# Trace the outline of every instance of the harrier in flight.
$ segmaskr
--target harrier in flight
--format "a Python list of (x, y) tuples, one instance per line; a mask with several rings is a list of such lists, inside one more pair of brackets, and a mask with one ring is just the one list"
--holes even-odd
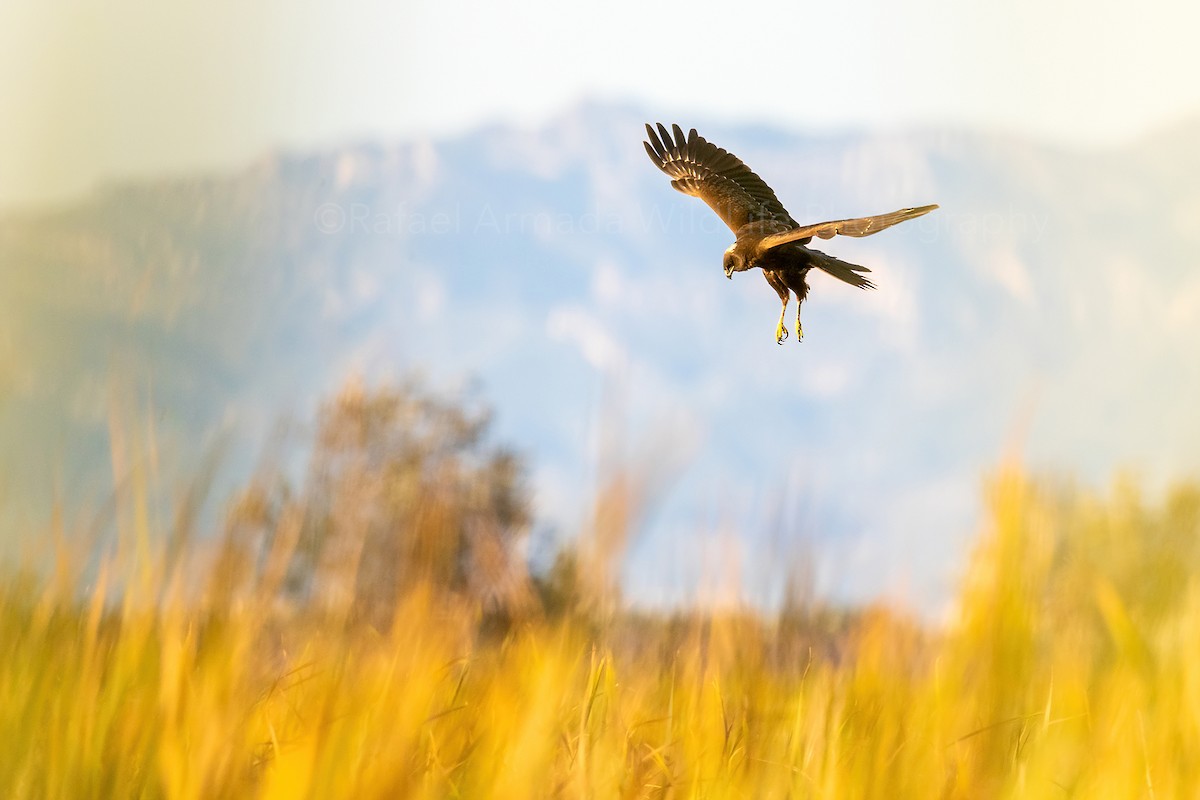
[(737, 240), (724, 253), (724, 271), (728, 275), (758, 267), (784, 304), (775, 337), (781, 345), (788, 335), (784, 322), (791, 293), (797, 294), (796, 339), (804, 338), (799, 312), (809, 288), (804, 277), (814, 266), (851, 285), (865, 289), (876, 287), (861, 274), (871, 270), (851, 264), (806, 247), (814, 236), (827, 240), (837, 235), (864, 237), (935, 210), (937, 205), (907, 208), (883, 215), (799, 225), (780, 203), (772, 189), (733, 154), (708, 142), (693, 129), (686, 137), (678, 125), (673, 125), (673, 136), (661, 123), (656, 130), (647, 124), (648, 141), (643, 143), (652, 161), (672, 179), (671, 185), (682, 193), (698, 197), (708, 204), (734, 232)]

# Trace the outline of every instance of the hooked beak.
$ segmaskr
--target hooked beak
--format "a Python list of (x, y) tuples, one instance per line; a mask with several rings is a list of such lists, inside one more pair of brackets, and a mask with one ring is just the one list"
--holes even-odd
[(727, 267), (724, 271), (728, 279), (732, 280), (732, 274), (733, 270), (732, 269)]

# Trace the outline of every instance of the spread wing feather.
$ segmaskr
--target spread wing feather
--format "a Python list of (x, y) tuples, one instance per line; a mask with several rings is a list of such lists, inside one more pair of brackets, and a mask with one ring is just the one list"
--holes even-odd
[(686, 137), (677, 124), (670, 133), (660, 122), (656, 130), (647, 123), (648, 141), (643, 143), (652, 161), (672, 179), (671, 185), (679, 191), (699, 198), (712, 208), (735, 233), (748, 222), (771, 219), (793, 226), (797, 225), (780, 202), (771, 188), (734, 155), (710, 143), (692, 129)]
[(761, 251), (799, 240), (802, 245), (814, 236), (829, 239), (837, 235), (856, 237), (868, 236), (905, 221), (922, 216), (939, 207), (935, 204), (920, 207), (903, 209), (886, 214), (868, 217), (831, 221), (802, 226), (780, 233), (769, 235), (763, 238), (759, 246)]

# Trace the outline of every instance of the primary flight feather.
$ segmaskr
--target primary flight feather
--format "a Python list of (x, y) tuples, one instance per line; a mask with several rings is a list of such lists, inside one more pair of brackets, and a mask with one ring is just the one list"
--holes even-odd
[(876, 287), (861, 274), (871, 270), (806, 247), (813, 237), (828, 239), (837, 235), (859, 237), (871, 235), (899, 223), (925, 215), (939, 206), (927, 205), (875, 216), (831, 221), (801, 226), (789, 215), (771, 188), (737, 157), (705, 140), (693, 128), (686, 136), (677, 124), (669, 131), (660, 123), (657, 130), (647, 123), (648, 141), (643, 143), (652, 161), (671, 178), (671, 185), (679, 191), (700, 198), (715, 211), (737, 236), (724, 255), (725, 275), (758, 267), (784, 304), (775, 336), (780, 344), (788, 337), (784, 321), (791, 293), (797, 294), (797, 339), (803, 338), (799, 309), (809, 289), (804, 276), (814, 266), (851, 285), (866, 289)]

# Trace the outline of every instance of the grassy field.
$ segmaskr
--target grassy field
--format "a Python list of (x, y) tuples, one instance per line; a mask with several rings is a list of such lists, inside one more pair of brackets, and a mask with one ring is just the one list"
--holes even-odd
[(1200, 490), (1182, 486), (1150, 505), (1130, 485), (1118, 484), (1101, 496), (1039, 483), (1008, 471), (989, 484), (989, 517), (963, 582), (955, 621), (932, 632), (878, 608), (846, 617), (832, 632), (813, 612), (766, 619), (748, 613), (657, 620), (568, 609), (554, 614), (533, 609), (500, 625), (486, 623), (479, 604), (416, 582), (397, 595), (388, 626), (356, 623), (348, 601), (299, 608), (279, 601), (286, 542), (258, 559), (227, 540), (220, 548), (158, 546), (145, 514), (127, 518), (120, 546), (97, 566), (63, 543), (52, 574), (7, 573), (0, 586), (0, 795), (7, 797), (331, 798), (416, 797), (922, 797), (1196, 797), (1200, 786)]

